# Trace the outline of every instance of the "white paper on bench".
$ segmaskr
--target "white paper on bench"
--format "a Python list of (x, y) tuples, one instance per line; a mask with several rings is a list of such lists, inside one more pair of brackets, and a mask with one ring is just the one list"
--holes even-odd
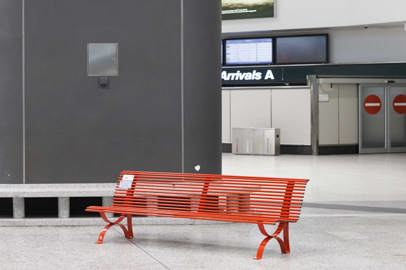
[(135, 177), (134, 175), (123, 175), (123, 176), (120, 182), (119, 187), (121, 189), (130, 189), (132, 185), (133, 181)]

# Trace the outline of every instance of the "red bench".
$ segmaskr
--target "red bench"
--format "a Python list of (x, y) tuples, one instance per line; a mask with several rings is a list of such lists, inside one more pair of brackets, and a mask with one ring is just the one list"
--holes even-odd
[[(196, 219), (257, 224), (261, 233), (265, 236), (258, 249), (255, 259), (261, 259), (266, 245), (273, 237), (277, 240), (281, 248), (281, 252), (285, 254), (290, 252), (289, 237), (289, 223), (298, 222), (306, 185), (309, 180), (303, 179), (293, 179), (233, 176), (202, 174), (174, 173), (131, 171), (122, 171), (118, 179), (112, 206), (90, 206), (85, 210), (89, 212), (98, 212), (107, 224), (104, 229), (100, 232), (97, 243), (102, 244), (107, 230), (115, 225), (120, 226), (124, 233), (125, 237), (129, 239), (133, 238), (132, 216), (149, 216)], [(266, 231), (265, 225), (278, 224), (276, 231), (272, 235)], [(117, 220), (111, 222), (106, 214), (111, 213), (120, 215)], [(127, 226), (120, 223), (125, 219), (127, 220)]]

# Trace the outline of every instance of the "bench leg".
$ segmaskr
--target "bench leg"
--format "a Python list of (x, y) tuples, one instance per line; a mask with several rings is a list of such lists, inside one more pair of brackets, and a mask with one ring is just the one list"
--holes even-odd
[[(127, 239), (132, 239), (133, 237), (132, 222), (132, 216), (130, 215), (125, 216), (125, 215), (120, 216), (117, 220), (113, 221), (110, 221), (107, 216), (105, 212), (100, 212), (100, 214), (102, 218), (107, 224), (104, 228), (100, 233), (97, 240), (96, 244), (103, 244), (104, 238), (106, 233), (109, 229), (115, 225), (117, 225), (122, 229), (124, 234)], [(123, 224), (119, 224), (126, 218), (127, 218), (127, 224), (128, 228), (126, 228)]]
[(127, 223), (128, 237), (126, 238), (131, 239), (134, 237), (133, 230), (132, 215), (127, 215)]
[[(259, 229), (262, 234), (267, 237), (261, 242), (261, 243), (258, 248), (256, 256), (257, 261), (258, 260), (262, 259), (264, 250), (269, 241), (273, 238), (277, 240), (280, 246), (282, 254), (289, 254), (290, 252), (289, 237), (289, 226), (288, 222), (281, 222), (274, 233), (270, 235), (266, 230), (264, 224), (258, 224)], [(283, 241), (279, 236), (279, 235), (283, 230)]]

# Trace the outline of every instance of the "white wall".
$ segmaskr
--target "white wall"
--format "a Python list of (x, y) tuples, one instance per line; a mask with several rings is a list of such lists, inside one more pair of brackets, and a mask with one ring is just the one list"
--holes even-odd
[(328, 31), (330, 38), (330, 59), (332, 63), (360, 63), (383, 62), (399, 62), (406, 61), (406, 32), (404, 27), (370, 27), (367, 29), (360, 27), (349, 29), (336, 29)]
[(319, 108), (319, 141), (320, 145), (335, 145), (339, 144), (339, 89), (338, 85), (323, 84), (319, 86), (320, 99)]
[(299, 31), (293, 34), (323, 34), (328, 33), (329, 35), (330, 62), (339, 64), (346, 63), (368, 63), (391, 62), (406, 62), (406, 32), (404, 26), (373, 26), (366, 28), (359, 26), (355, 27), (345, 28), (339, 28), (327, 30)]
[(281, 87), (275, 87), (271, 89), (263, 89), (223, 90), (223, 101), (222, 105), (223, 115), (223, 143), (231, 143), (232, 139), (232, 128), (268, 128), (272, 127), (281, 129), (281, 145), (311, 145), (311, 120), (310, 89), (307, 87), (298, 87), (293, 89), (289, 89)]
[(276, 0), (276, 18), (223, 21), (223, 33), (232, 32), (261, 31), (297, 29), (322, 28), (338, 27), (373, 24), (377, 24), (406, 21), (406, 0), (304, 0)]
[(340, 85), (339, 88), (339, 144), (346, 145), (354, 144), (358, 144), (358, 85)]
[[(274, 35), (294, 33), (328, 33), (330, 37), (330, 62), (338, 64), (353, 63), (406, 62), (406, 32), (403, 24), (406, 20), (406, 0), (400, 0), (309, 0), (303, 1), (295, 0), (276, 0), (276, 18), (227, 21), (223, 21), (223, 33), (265, 31), (269, 32), (278, 31)], [(346, 144), (358, 144), (357, 90), (355, 86), (341, 86), (331, 92), (331, 98), (329, 102), (321, 105), (321, 120), (321, 144), (327, 145)], [(310, 124), (308, 118), (310, 114), (299, 115), (300, 110), (286, 118), (286, 112), (282, 112), (286, 107), (285, 101), (277, 102), (277, 91), (271, 90), (272, 127), (282, 127), (282, 144), (310, 144)], [(307, 102), (309, 97), (300, 97), (296, 95), (293, 101)], [(296, 126), (295, 119), (301, 119), (305, 126), (301, 127)], [(363, 29), (365, 25), (369, 25), (367, 29)], [(277, 107), (279, 111), (275, 113)]]
[(332, 84), (321, 84), (319, 87), (320, 94), (319, 113), (319, 141), (320, 145), (353, 145), (358, 144), (358, 90), (357, 85)]
[(284, 89), (276, 89), (272, 90), (272, 128), (280, 128), (281, 132), (281, 145), (302, 145), (311, 146), (311, 98), (310, 89), (303, 87), (303, 89), (296, 89), (292, 90)]
[(231, 102), (231, 95), (230, 90), (223, 90), (222, 93), (222, 142), (225, 143), (231, 143)]
[(254, 128), (271, 128), (271, 90), (255, 90), (253, 89), (248, 91), (240, 90), (231, 91), (231, 127)]

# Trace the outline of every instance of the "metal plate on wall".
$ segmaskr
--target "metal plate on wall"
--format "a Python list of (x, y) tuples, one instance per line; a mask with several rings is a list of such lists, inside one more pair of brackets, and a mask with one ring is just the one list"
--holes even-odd
[(88, 67), (88, 76), (119, 76), (118, 53), (118, 43), (90, 43), (87, 45)]

